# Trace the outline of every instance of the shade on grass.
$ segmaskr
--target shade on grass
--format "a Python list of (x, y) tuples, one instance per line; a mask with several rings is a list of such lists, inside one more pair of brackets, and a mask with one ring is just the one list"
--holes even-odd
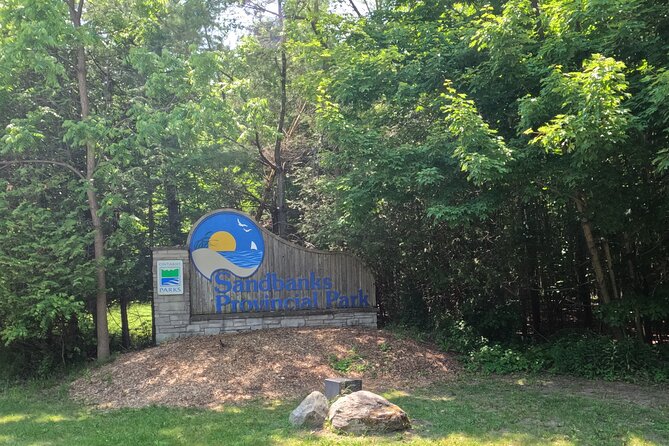
[(313, 445), (377, 445), (391, 444), (428, 445), (615, 445), (669, 445), (669, 407), (640, 405), (619, 400), (607, 400), (573, 394), (568, 389), (548, 392), (532, 386), (523, 386), (509, 382), (468, 378), (412, 393), (392, 392), (385, 395), (408, 412), (414, 423), (412, 432), (384, 436), (350, 437), (295, 429), (289, 426), (287, 417), (298, 401), (272, 402), (260, 401), (241, 406), (229, 406), (216, 411), (157, 407), (103, 411), (83, 407), (67, 400), (65, 389), (44, 391), (31, 387), (9, 387), (0, 392), (0, 444), (25, 445), (105, 445), (122, 444), (145, 445)]

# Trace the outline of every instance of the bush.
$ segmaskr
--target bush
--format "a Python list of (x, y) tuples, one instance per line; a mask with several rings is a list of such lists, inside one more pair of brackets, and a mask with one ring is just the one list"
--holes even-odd
[(352, 371), (359, 372), (363, 372), (368, 369), (368, 364), (358, 352), (354, 346), (344, 357), (341, 358), (334, 354), (329, 355), (328, 361), (332, 369), (341, 373), (347, 373)]
[(485, 346), (471, 352), (468, 357), (467, 366), (469, 370), (500, 374), (519, 373), (532, 373), (544, 370), (552, 373), (610, 380), (643, 381), (665, 382), (669, 380), (669, 358), (667, 352), (658, 347), (649, 346), (631, 338), (619, 340), (592, 333), (582, 333), (563, 336), (552, 340), (545, 344), (532, 346), (523, 350), (505, 348), (499, 345)]
[(543, 361), (539, 358), (533, 358), (533, 355), (510, 349), (506, 349), (499, 345), (490, 346), (486, 345), (479, 349), (471, 352), (466, 366), (469, 370), (487, 373), (507, 374), (511, 373), (526, 372), (534, 373), (540, 371), (544, 365)]
[(436, 343), (442, 350), (464, 354), (465, 367), (469, 370), (487, 373), (505, 374), (516, 373), (536, 373), (542, 371), (551, 373), (609, 380), (669, 382), (669, 345), (652, 346), (641, 342), (634, 338), (626, 338), (619, 340), (592, 332), (568, 333), (557, 336), (542, 344), (513, 346), (491, 343), (463, 321), (444, 319), (430, 332), (421, 331), (415, 327), (397, 326), (386, 327), (400, 337), (409, 337), (422, 341), (430, 341)]
[(619, 340), (592, 333), (568, 334), (554, 340), (545, 345), (533, 348), (533, 352), (543, 358), (546, 369), (552, 373), (573, 375), (589, 378), (600, 378), (610, 380), (651, 380), (659, 382), (669, 380), (669, 361), (659, 348), (644, 344), (632, 338), (626, 338)]
[(478, 349), (485, 345), (489, 340), (477, 334), (473, 328), (464, 321), (447, 321), (447, 323), (442, 323), (442, 327), (437, 336), (437, 342), (442, 349), (446, 351), (453, 351), (461, 353), (467, 353)]

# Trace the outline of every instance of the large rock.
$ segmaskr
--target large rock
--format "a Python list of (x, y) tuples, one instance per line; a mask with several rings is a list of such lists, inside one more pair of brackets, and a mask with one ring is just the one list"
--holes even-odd
[(322, 427), (323, 424), (328, 414), (328, 402), (325, 396), (321, 393), (317, 391), (314, 391), (305, 398), (296, 409), (292, 411), (289, 417), (289, 421), (295, 426), (309, 426)]
[(403, 430), (410, 428), (410, 422), (408, 416), (401, 408), (382, 397), (371, 392), (365, 390), (352, 393), (337, 400), (330, 408), (328, 416), (333, 428), (347, 432), (357, 433), (374, 432), (383, 432)]

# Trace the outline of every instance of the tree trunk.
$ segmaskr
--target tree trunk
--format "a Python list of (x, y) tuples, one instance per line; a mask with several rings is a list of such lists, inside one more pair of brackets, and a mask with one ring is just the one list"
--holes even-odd
[(595, 274), (598, 292), (604, 303), (611, 303), (611, 298), (607, 286), (604, 271), (597, 247), (594, 238), (591, 223), (587, 216), (587, 209), (585, 201), (580, 197), (575, 197), (574, 200), (578, 211), (580, 215), (581, 226), (593, 269)]
[(147, 217), (148, 221), (148, 247), (151, 248), (154, 246), (155, 240), (155, 214), (153, 206), (154, 189), (155, 191), (154, 185), (150, 182), (148, 190), (148, 201), (147, 205), (148, 209), (148, 213)]
[(178, 197), (177, 186), (169, 182), (165, 182), (165, 194), (166, 206), (168, 214), (168, 228), (171, 244), (175, 246), (183, 244), (181, 229), (181, 218)]
[(269, 177), (267, 178), (267, 182), (259, 205), (255, 217), (256, 221), (260, 222), (263, 214), (264, 210), (272, 207), (270, 201), (272, 199), (271, 194), (272, 190), (272, 186), (275, 180), (276, 170), (272, 168), (269, 173)]
[[(625, 261), (627, 265), (629, 278), (628, 282), (636, 294), (643, 293), (641, 285), (638, 280), (638, 277), (634, 263), (634, 254), (629, 236), (627, 232), (623, 232), (623, 236), (624, 244), (623, 243)], [(652, 339), (651, 333), (647, 330), (641, 315), (637, 304), (634, 309), (635, 313), (634, 321), (637, 339), (650, 344)]]
[[(94, 255), (96, 266), (97, 289), (96, 302), (96, 308), (97, 356), (100, 361), (110, 357), (109, 336), (107, 317), (106, 272), (104, 246), (104, 234), (99, 214), (99, 207), (94, 184), (94, 176), (96, 165), (95, 146), (89, 141), (86, 145), (86, 164), (87, 198), (94, 231)], [(76, 52), (77, 62), (76, 68), (82, 121), (90, 115), (87, 79), (86, 56), (83, 45), (79, 45)], [(73, 26), (78, 29), (81, 25), (81, 16), (83, 9), (83, 0), (79, 1), (79, 10), (75, 5), (74, 0), (67, 1)]]
[(536, 280), (537, 274), (537, 236), (535, 215), (533, 213), (533, 208), (524, 206), (522, 210), (523, 232), (523, 239), (524, 257), (521, 264), (521, 272), (522, 294), (525, 301), (529, 301), (530, 305), (531, 324), (532, 330), (534, 335), (541, 334), (541, 312), (540, 297), (537, 289), (538, 285)]
[(96, 327), (97, 339), (97, 354), (98, 360), (103, 360), (109, 358), (110, 354), (109, 337), (107, 313), (106, 274), (104, 246), (104, 234), (99, 216), (97, 199), (93, 187), (93, 182), (91, 177), (87, 192), (89, 207), (93, 222), (94, 232), (94, 254), (96, 266), (97, 287), (96, 302), (96, 316), (97, 323)]
[(276, 211), (275, 232), (282, 237), (286, 237), (288, 232), (287, 223), (287, 215), (285, 191), (286, 183), (286, 179), (285, 166), (282, 157), (282, 145), (284, 134), (287, 100), (286, 83), (287, 85), (287, 58), (285, 48), (285, 33), (282, 0), (277, 1), (281, 35), (279, 44), (281, 61), (280, 70), (280, 107), (277, 128), (277, 134), (274, 149), (274, 163), (276, 167), (276, 180), (277, 184), (276, 195)]
[(592, 328), (593, 318), (589, 284), (587, 278), (587, 271), (586, 266), (587, 260), (586, 249), (583, 236), (582, 231), (575, 230), (575, 271), (577, 287), (577, 298), (580, 305), (580, 318), (582, 328)]
[(609, 277), (612, 293), (612, 299), (619, 299), (620, 297), (618, 290), (613, 264), (612, 256), (610, 250), (608, 240), (604, 239), (603, 242), (603, 246), (608, 269)]
[(123, 296), (120, 299), (121, 325), (122, 335), (122, 348), (126, 349), (130, 348), (131, 344), (130, 334), (129, 330), (128, 313), (127, 311), (128, 303), (127, 297)]

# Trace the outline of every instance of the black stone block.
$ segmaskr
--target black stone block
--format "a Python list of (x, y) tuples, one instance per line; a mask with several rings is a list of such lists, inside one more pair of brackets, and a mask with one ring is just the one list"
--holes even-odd
[(325, 388), (325, 395), (328, 400), (331, 400), (339, 395), (351, 393), (362, 390), (362, 380), (358, 379), (340, 378), (330, 378), (324, 380)]

